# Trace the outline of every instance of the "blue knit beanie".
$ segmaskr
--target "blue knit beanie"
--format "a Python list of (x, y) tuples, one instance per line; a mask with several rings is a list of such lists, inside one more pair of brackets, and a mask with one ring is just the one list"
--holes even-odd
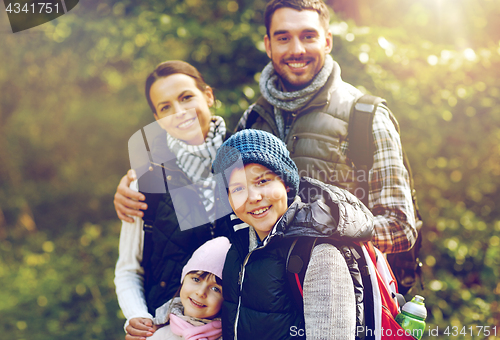
[(270, 133), (260, 130), (247, 129), (238, 132), (225, 141), (222, 146), (218, 149), (216, 157), (213, 163), (213, 170), (217, 180), (217, 185), (220, 197), (227, 197), (227, 190), (229, 177), (233, 169), (238, 167), (253, 163), (262, 165), (271, 170), (281, 178), (286, 186), (290, 188), (288, 195), (289, 203), (294, 199), (297, 193), (299, 185), (299, 178), (297, 166), (292, 160), (288, 151), (284, 143), (279, 139)]

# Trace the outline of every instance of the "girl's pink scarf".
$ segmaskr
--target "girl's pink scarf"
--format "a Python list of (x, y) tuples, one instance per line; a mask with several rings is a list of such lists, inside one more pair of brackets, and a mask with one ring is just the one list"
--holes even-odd
[(221, 321), (217, 320), (201, 326), (194, 326), (175, 315), (170, 313), (170, 321), (171, 331), (175, 334), (181, 336), (187, 340), (215, 340), (221, 337), (222, 333), (221, 325)]

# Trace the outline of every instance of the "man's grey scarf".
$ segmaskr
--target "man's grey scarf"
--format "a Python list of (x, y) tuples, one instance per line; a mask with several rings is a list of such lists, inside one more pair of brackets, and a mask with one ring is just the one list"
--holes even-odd
[(292, 112), (299, 110), (305, 106), (320, 89), (324, 86), (334, 67), (334, 60), (328, 53), (325, 57), (325, 62), (323, 67), (313, 80), (309, 86), (298, 91), (290, 92), (286, 92), (279, 90), (279, 79), (271, 62), (264, 68), (259, 81), (260, 90), (262, 95), (274, 108), (275, 119), (277, 124), (281, 139), (285, 140), (286, 134), (281, 110)]
[(225, 138), (226, 132), (226, 128), (225, 123), (222, 117), (214, 116), (211, 121), (209, 130), (206, 138), (203, 144), (199, 145), (190, 145), (167, 134), (167, 144), (170, 149), (176, 156), (176, 162), (179, 167), (195, 185), (199, 190), (202, 201), (211, 221), (214, 219), (214, 200), (215, 180), (211, 172), (211, 167), (212, 163), (215, 158), (217, 150), (222, 144)]

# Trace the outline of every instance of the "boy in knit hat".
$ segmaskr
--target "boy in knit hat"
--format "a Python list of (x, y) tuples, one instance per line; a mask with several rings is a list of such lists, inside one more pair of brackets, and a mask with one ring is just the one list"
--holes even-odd
[(232, 245), (227, 255), (223, 273), (223, 284), (224, 300), (222, 308), (223, 339), (285, 339), (301, 337), (331, 339), (353, 339), (356, 325), (356, 306), (353, 283), (346, 262), (336, 246), (329, 243), (321, 243), (314, 247), (305, 276), (303, 290), (303, 311), (296, 305), (288, 282), (286, 269), (287, 257), (291, 245), (298, 237), (331, 238), (346, 242), (370, 240), (373, 228), (373, 216), (359, 200), (346, 191), (306, 177), (300, 181), (297, 169), (285, 145), (275, 136), (261, 130), (243, 130), (230, 137), (218, 151), (213, 166), (218, 181), (219, 201), (223, 209), (229, 204), (236, 215), (243, 223), (235, 225), (231, 239)]
[(163, 326), (147, 339), (156, 340), (177, 340), (181, 339), (192, 340), (204, 339), (209, 340), (220, 339), (222, 333), (220, 317), (220, 312), (222, 301), (222, 271), (226, 255), (230, 245), (229, 240), (223, 236), (208, 241), (196, 250), (183, 268), (181, 278), (181, 285), (178, 296), (167, 302), (156, 310), (154, 324)]

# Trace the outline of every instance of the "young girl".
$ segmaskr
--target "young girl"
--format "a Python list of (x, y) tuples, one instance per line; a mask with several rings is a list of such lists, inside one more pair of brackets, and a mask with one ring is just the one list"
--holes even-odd
[(287, 276), (286, 267), (288, 252), (292, 243), (297, 237), (332, 238), (346, 242), (371, 240), (373, 228), (373, 217), (369, 210), (356, 198), (346, 191), (309, 178), (303, 178), (299, 185), (299, 175), (286, 147), (278, 138), (266, 132), (257, 130), (243, 130), (233, 135), (219, 148), (213, 168), (218, 180), (219, 194), (229, 200), (221, 200), (222, 205), (229, 203), (235, 213), (247, 225), (237, 225), (231, 238), (232, 245), (227, 255), (223, 273), (224, 300), (222, 309), (223, 339), (294, 339), (298, 338), (317, 339), (354, 339), (356, 323), (356, 306), (353, 282), (344, 258), (336, 247), (329, 243), (321, 243), (314, 248), (306, 271), (303, 288), (303, 311), (296, 305)]
[(183, 268), (179, 296), (172, 299), (156, 310), (155, 323), (161, 327), (147, 340), (176, 340), (180, 339), (193, 340), (204, 339), (211, 340), (220, 339), (222, 334), (221, 323), (219, 315), (223, 299), (222, 294), (222, 271), (226, 255), (230, 245), (228, 239), (224, 237), (218, 237), (205, 243), (193, 253), (192, 257)]

